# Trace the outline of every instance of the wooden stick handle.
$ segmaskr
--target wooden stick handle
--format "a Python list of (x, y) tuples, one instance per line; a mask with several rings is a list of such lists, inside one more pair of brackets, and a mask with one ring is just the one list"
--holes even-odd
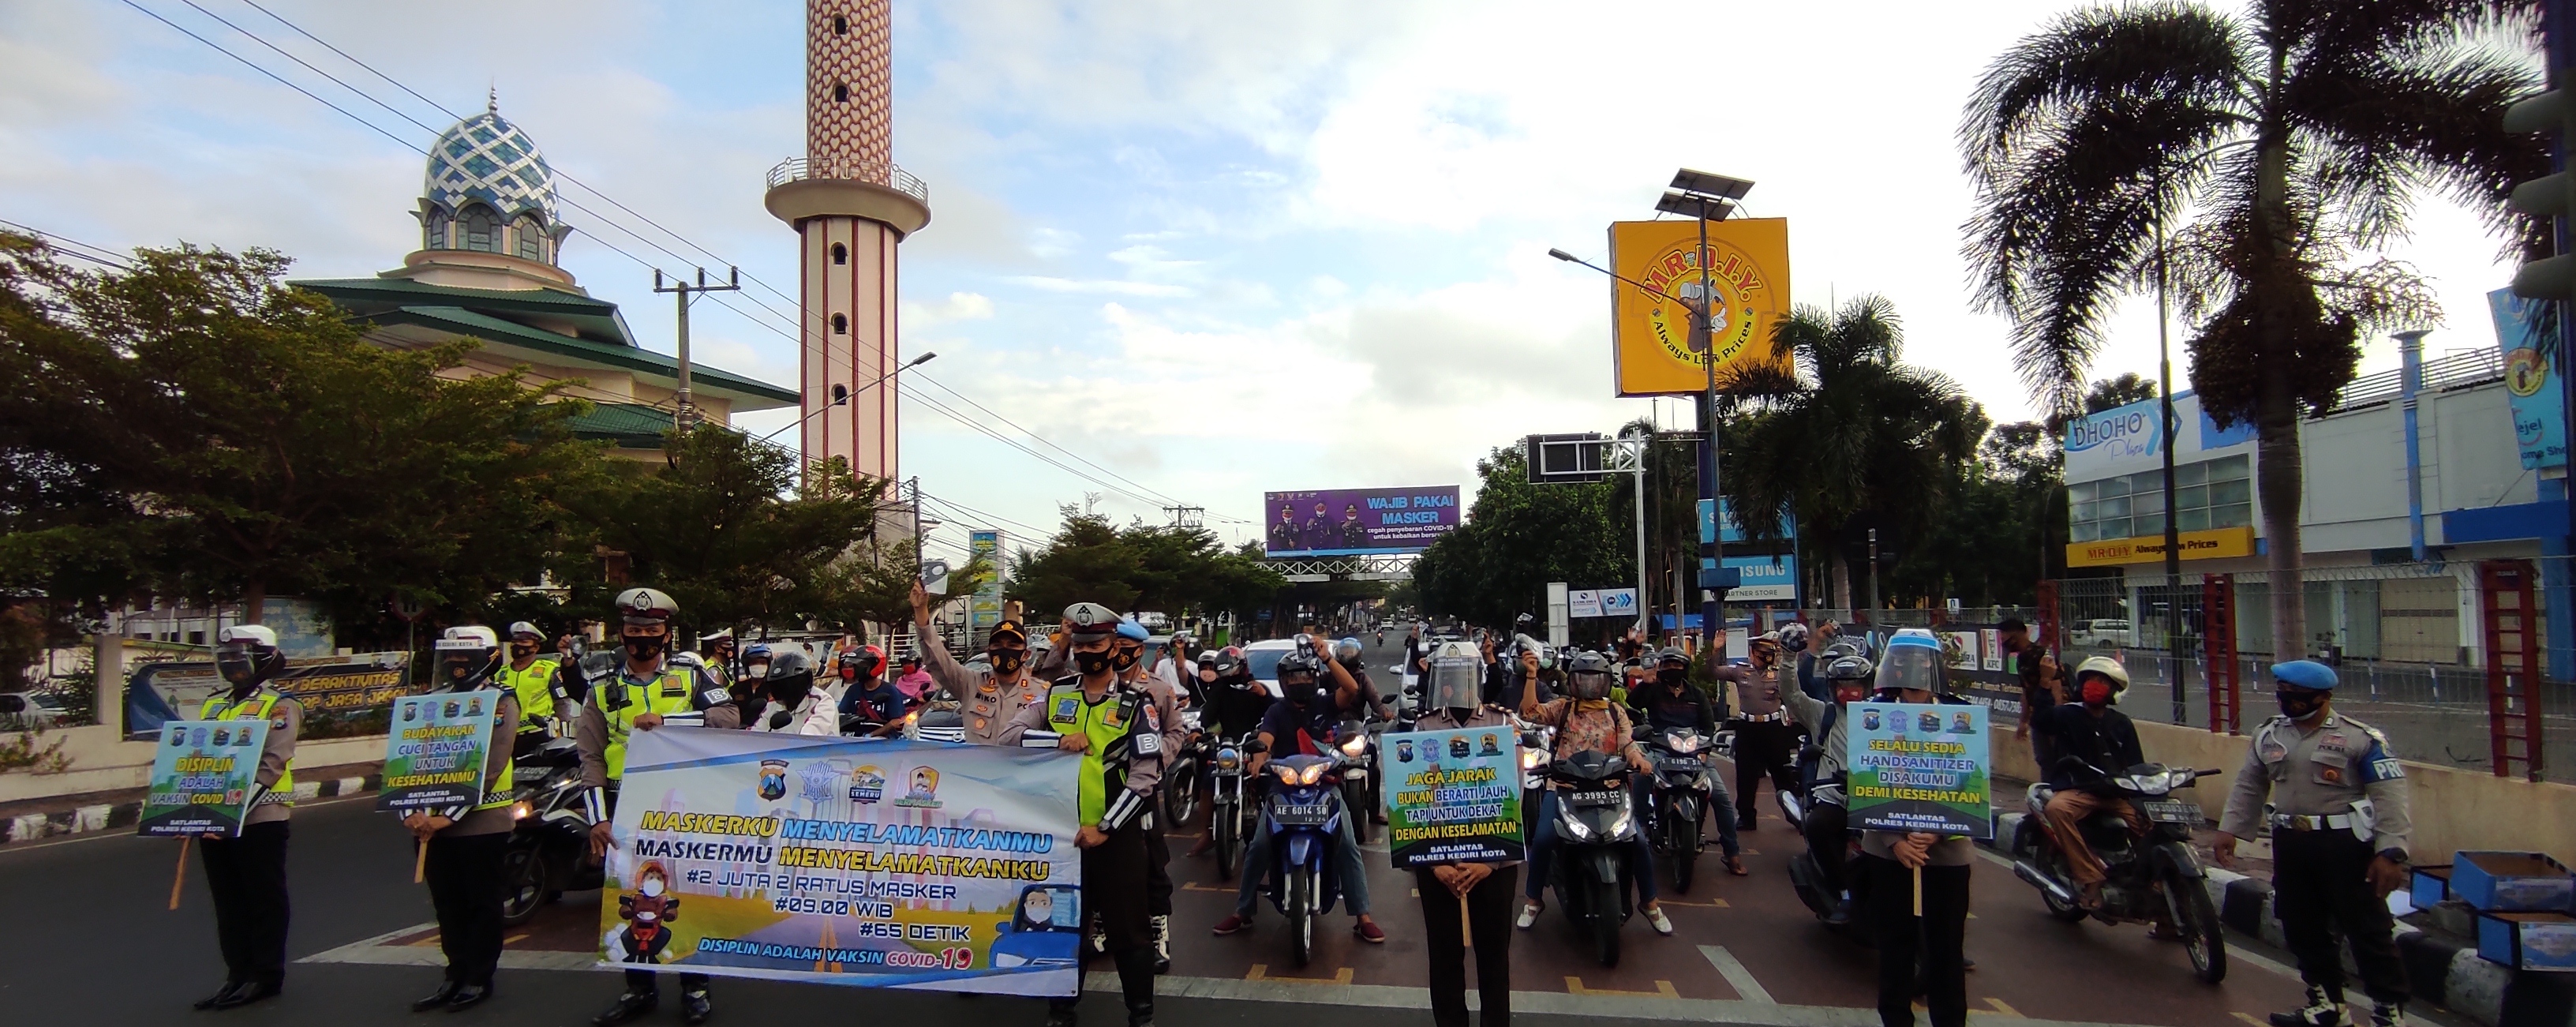
[(179, 907), (192, 836), (183, 835), (167, 909), (176, 911)]
[(1465, 895), (1457, 895), (1461, 925), (1462, 948), (1472, 948), (1472, 923), (1469, 915), (1468, 900)]
[(1923, 879), (1921, 866), (1917, 866), (1912, 869), (1913, 884), (1912, 915), (1920, 919), (1923, 915)]
[[(417, 851), (414, 872), (413, 884), (423, 883), (425, 877), (426, 841), (416, 841), (416, 847)], [(1918, 872), (1918, 886), (1919, 884), (1919, 870)]]

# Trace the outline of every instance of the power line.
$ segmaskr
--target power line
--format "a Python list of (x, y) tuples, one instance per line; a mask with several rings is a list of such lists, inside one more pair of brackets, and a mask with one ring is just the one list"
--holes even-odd
[(961, 425), (1036, 458), (1048, 464), (1127, 499), (1148, 507), (1160, 508), (1166, 501), (1147, 498), (1108, 482), (1002, 434), (915, 390), (906, 389), (906, 394)]
[(131, 266), (119, 257), (113, 256), (116, 251), (0, 218), (0, 225), (52, 242), (51, 248), (63, 255), (123, 270), (131, 270)]
[(1184, 505), (1172, 497), (1150, 489), (1036, 433), (968, 397), (925, 373), (915, 372), (912, 377), (935, 387), (1038, 442), (1067, 455), (1154, 498), (1165, 506)]

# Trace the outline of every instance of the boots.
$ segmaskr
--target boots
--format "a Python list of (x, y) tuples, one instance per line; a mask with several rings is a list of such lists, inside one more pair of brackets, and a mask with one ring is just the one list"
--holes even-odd
[(2289, 1013), (2274, 1013), (2269, 1015), (2270, 1022), (2276, 1027), (2347, 1027), (2348, 1022), (2345, 1018), (2340, 1000), (2319, 986), (2309, 984), (2306, 988), (2306, 1000), (2302, 1008)]
[(1154, 978), (1154, 953), (1149, 948), (1140, 948), (1114, 953), (1121, 983), (1123, 996), (1129, 1012), (1129, 1027), (1150, 1027), (1153, 1021)]
[(1078, 1027), (1077, 999), (1058, 998), (1050, 999), (1045, 1027)]
[(683, 1023), (692, 1027), (706, 1023), (712, 1014), (712, 1002), (708, 991), (702, 989), (683, 992), (682, 998), (683, 1014)]
[(658, 1005), (658, 991), (623, 993), (611, 1007), (594, 1017), (591, 1022), (596, 1027), (611, 1027), (630, 1022), (650, 1014)]
[(2381, 1002), (2376, 1004), (2371, 1021), (2372, 1027), (2402, 1027), (2406, 1022), (2403, 1011), (2403, 1004), (2398, 1002)]
[(1154, 972), (1158, 975), (1167, 974), (1171, 967), (1168, 942), (1169, 938), (1169, 915), (1156, 915), (1151, 918), (1155, 958), (1154, 963)]

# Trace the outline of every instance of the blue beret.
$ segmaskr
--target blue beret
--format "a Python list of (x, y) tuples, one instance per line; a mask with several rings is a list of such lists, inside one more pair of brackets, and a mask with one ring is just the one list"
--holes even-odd
[(2335, 671), (2323, 664), (2312, 660), (2295, 660), (2272, 665), (2269, 671), (2276, 681), (2300, 688), (2314, 690), (2331, 690), (2337, 687), (2339, 680)]
[(1137, 641), (1147, 641), (1150, 637), (1150, 632), (1133, 618), (1126, 618), (1121, 620), (1117, 627), (1116, 633), (1120, 638)]

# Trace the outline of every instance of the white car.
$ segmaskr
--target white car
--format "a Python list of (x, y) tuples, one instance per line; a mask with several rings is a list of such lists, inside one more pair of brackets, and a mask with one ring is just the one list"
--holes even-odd
[(29, 692), (0, 694), (0, 728), (23, 731), (49, 729), (60, 725), (65, 718), (66, 711), (59, 698), (53, 695)]
[(1274, 698), (1284, 698), (1284, 693), (1278, 682), (1277, 668), (1282, 658), (1298, 650), (1294, 639), (1276, 639), (1251, 642), (1243, 646), (1243, 654), (1252, 677)]
[(2134, 645), (2130, 621), (2121, 617), (2074, 621), (2069, 625), (2068, 634), (2070, 644), (2081, 647), (2124, 647)]

